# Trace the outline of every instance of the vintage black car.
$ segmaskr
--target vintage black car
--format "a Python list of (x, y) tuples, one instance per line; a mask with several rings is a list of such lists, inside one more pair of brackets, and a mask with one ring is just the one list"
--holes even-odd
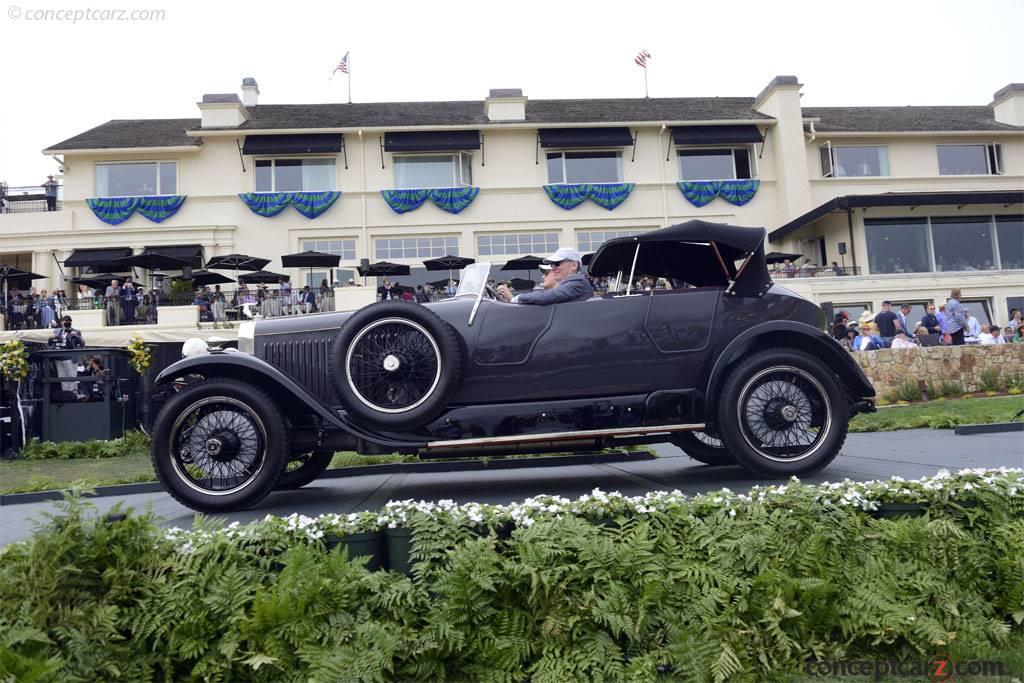
[[(610, 278), (609, 295), (547, 306), (503, 303), (488, 284), (489, 263), (466, 268), (456, 297), (435, 303), (379, 302), (354, 311), (260, 320), (240, 326), (238, 349), (205, 349), (165, 369), (156, 382), (181, 387), (163, 406), (153, 430), (152, 455), (158, 477), (175, 499), (195, 509), (214, 512), (249, 508), (274, 489), (302, 487), (324, 472), (335, 450), (417, 453), (426, 457), (579, 450), (671, 441), (696, 459), (709, 464), (736, 463), (760, 476), (806, 475), (822, 469), (840, 452), (851, 416), (874, 409), (872, 386), (848, 354), (825, 331), (825, 316), (817, 306), (771, 281), (764, 257), (764, 229), (693, 221), (643, 234), (607, 241), (592, 257), (589, 273)], [(672, 287), (638, 292), (633, 285), (641, 275), (665, 279)]]

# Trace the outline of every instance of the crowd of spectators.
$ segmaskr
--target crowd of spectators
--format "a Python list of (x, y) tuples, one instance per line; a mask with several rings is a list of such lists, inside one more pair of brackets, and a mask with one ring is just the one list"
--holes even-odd
[(59, 326), (59, 322), (65, 312), (71, 308), (68, 298), (64, 290), (55, 290), (51, 292), (44, 290), (39, 291), (34, 287), (25, 292), (16, 287), (12, 287), (7, 293), (3, 308), (7, 329), (17, 330), (26, 329), (51, 329)]
[(870, 351), (887, 348), (900, 349), (912, 349), (925, 346), (974, 344), (981, 345), (995, 345), (1013, 343), (1024, 344), (1024, 315), (1020, 309), (1012, 308), (1006, 326), (981, 324), (971, 310), (960, 303), (958, 290), (953, 290), (947, 302), (937, 307), (930, 303), (920, 321), (910, 318), (911, 305), (903, 304), (895, 308), (890, 300), (883, 301), (882, 311), (875, 315), (866, 310), (857, 321), (851, 321), (847, 311), (838, 310), (832, 323), (832, 336), (843, 346), (852, 352)]
[[(257, 316), (272, 317), (334, 311), (334, 297), (333, 289), (325, 278), (315, 290), (308, 285), (294, 289), (287, 280), (280, 280), (277, 289), (271, 289), (266, 283), (251, 287), (241, 282), (234, 291), (223, 291), (220, 285), (201, 287), (195, 291), (192, 303), (199, 307), (200, 320), (218, 322), (234, 319), (251, 319)], [(341, 284), (336, 281), (332, 285), (337, 288)], [(354, 282), (350, 279), (349, 284), (354, 286)]]

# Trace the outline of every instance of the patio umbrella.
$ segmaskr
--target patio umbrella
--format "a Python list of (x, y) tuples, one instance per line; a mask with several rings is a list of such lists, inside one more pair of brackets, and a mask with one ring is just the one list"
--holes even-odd
[(595, 253), (589, 253), (582, 256), (582, 265), (589, 266), (590, 263)]
[(365, 269), (360, 266), (358, 270), (361, 276), (378, 276), (401, 275), (410, 275), (411, 271), (410, 266), (383, 261), (368, 265)]
[(236, 280), (239, 278), (238, 271), (260, 271), (270, 263), (270, 259), (241, 254), (230, 254), (214, 257), (207, 262), (205, 270), (223, 269), (235, 271), (234, 275)]
[(532, 277), (532, 271), (538, 268), (539, 265), (543, 263), (544, 258), (530, 255), (510, 260), (500, 270), (527, 270)]
[(312, 287), (312, 273), (314, 267), (320, 267), (337, 268), (340, 261), (340, 255), (331, 254), (309, 250), (300, 253), (285, 255), (281, 257), (282, 265), (287, 268), (297, 268), (308, 267), (310, 276), (310, 284)]
[(510, 281), (510, 285), (513, 290), (520, 291), (526, 291), (534, 289), (537, 285), (536, 281), (518, 278), (514, 278)]
[[(448, 285), (450, 279), (444, 279), (427, 283), (436, 289), (445, 289)], [(455, 284), (457, 285), (459, 281), (455, 279)]]
[(797, 253), (769, 252), (765, 257), (767, 264), (782, 263), (786, 260), (794, 261), (803, 257), (803, 254)]
[(6, 308), (6, 304), (8, 291), (8, 282), (12, 280), (28, 280), (43, 279), (48, 276), (28, 272), (6, 264), (0, 264), (0, 278), (3, 282), (4, 308)]
[(111, 263), (127, 267), (136, 267), (150, 271), (163, 269), (174, 270), (181, 270), (191, 267), (191, 261), (170, 256), (154, 251), (155, 252), (143, 253), (117, 259)]
[(290, 276), (282, 274), (259, 270), (255, 272), (245, 274), (238, 276), (238, 281), (243, 283), (264, 284), (273, 284), (277, 283), (282, 279), (290, 281)]
[[(206, 286), (220, 284), (232, 283), (236, 281), (221, 274), (212, 272), (207, 270), (197, 270), (192, 272), (191, 282), (196, 286)], [(180, 277), (175, 279), (184, 280), (185, 278)]]
[(449, 270), (449, 279), (453, 279), (453, 271), (462, 269), (471, 264), (475, 263), (475, 259), (453, 255), (447, 255), (440, 257), (423, 261), (427, 271)]
[(90, 287), (96, 288), (100, 287), (105, 288), (110, 285), (111, 281), (115, 279), (120, 281), (124, 280), (126, 276), (112, 273), (87, 275), (72, 279), (71, 282), (75, 284), (85, 284)]

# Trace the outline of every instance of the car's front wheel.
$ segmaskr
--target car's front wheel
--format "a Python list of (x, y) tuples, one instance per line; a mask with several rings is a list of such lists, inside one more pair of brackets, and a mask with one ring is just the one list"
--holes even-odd
[(725, 445), (721, 438), (701, 431), (702, 432), (681, 432), (674, 435), (671, 440), (674, 445), (681, 449), (690, 457), (702, 463), (710, 465), (733, 465), (737, 462)]
[(724, 443), (740, 465), (762, 476), (773, 477), (811, 474), (827, 466), (838, 454), (845, 440), (848, 424), (848, 412), (844, 390), (828, 367), (819, 359), (803, 351), (777, 348), (756, 353), (742, 360), (728, 375), (719, 402), (719, 427)]
[(247, 509), (263, 499), (274, 487), (282, 473), (287, 456), (287, 434), (284, 420), (270, 396), (252, 384), (230, 379), (207, 379), (187, 388), (169, 400), (156, 419), (152, 440), (152, 459), (157, 476), (168, 492), (182, 504), (199, 511), (217, 513)]

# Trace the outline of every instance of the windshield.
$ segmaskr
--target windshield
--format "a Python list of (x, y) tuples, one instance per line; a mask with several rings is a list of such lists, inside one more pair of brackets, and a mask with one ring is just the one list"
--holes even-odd
[(491, 267), (491, 263), (487, 262), (482, 262), (469, 265), (462, 271), (462, 278), (459, 284), (456, 296), (470, 295), (476, 297), (482, 294), (486, 285)]

